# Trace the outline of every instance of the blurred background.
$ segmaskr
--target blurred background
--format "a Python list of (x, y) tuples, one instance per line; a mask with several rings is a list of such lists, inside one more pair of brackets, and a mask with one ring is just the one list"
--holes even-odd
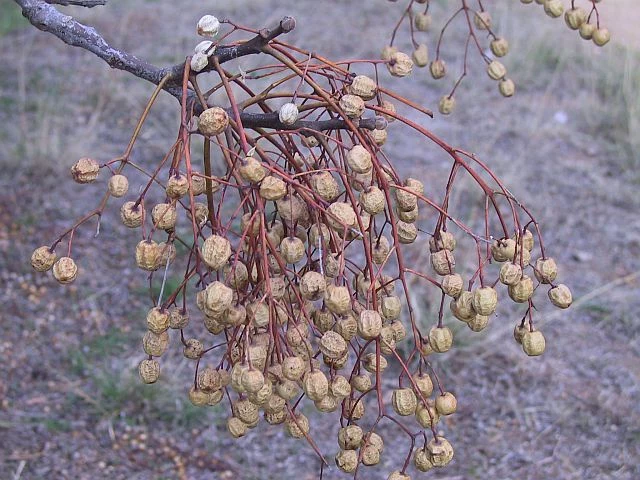
[[(499, 33), (508, 39), (512, 49), (504, 62), (518, 90), (512, 99), (503, 99), (474, 54), (470, 76), (460, 87), (454, 115), (419, 120), (450, 143), (478, 154), (532, 211), (544, 230), (546, 247), (561, 265), (560, 279), (574, 290), (574, 307), (562, 313), (541, 305), (538, 323), (547, 338), (547, 350), (541, 358), (527, 358), (511, 337), (516, 318), (503, 311), (484, 333), (456, 335), (456, 351), (434, 361), (459, 401), (459, 412), (441, 425), (457, 451), (451, 466), (423, 477), (452, 479), (640, 479), (640, 131), (640, 8), (634, 0), (601, 1), (601, 23), (612, 31), (612, 42), (601, 50), (566, 28), (562, 19), (549, 19), (539, 5), (522, 5), (516, 0), (485, 1)], [(226, 434), (224, 405), (205, 410), (191, 406), (185, 393), (192, 374), (186, 359), (175, 352), (165, 363), (172, 365), (156, 386), (142, 386), (136, 376), (149, 293), (144, 275), (131, 260), (137, 235), (118, 224), (118, 205), (110, 207), (97, 240), (88, 227), (74, 240), (81, 273), (77, 283), (65, 288), (31, 270), (29, 258), (33, 248), (49, 242), (92, 206), (106, 181), (85, 187), (72, 182), (67, 170), (81, 155), (106, 160), (122, 153), (153, 86), (126, 73), (109, 69), (102, 61), (28, 25), (13, 1), (0, 0), (0, 326), (0, 479), (212, 479), (317, 478), (319, 462), (307, 444), (286, 437), (281, 428), (259, 427), (237, 442)], [(227, 1), (109, 0), (107, 7), (62, 9), (98, 29), (111, 44), (161, 66), (181, 62), (199, 40), (194, 33), (196, 21), (207, 12), (256, 28), (275, 25), (283, 15), (294, 15), (298, 26), (285, 40), (332, 58), (377, 58), (406, 2), (282, 0)], [(179, 120), (174, 99), (164, 94), (149, 118), (133, 157), (141, 163), (157, 161), (172, 143)], [(406, 80), (382, 75), (384, 85), (431, 109), (451, 87), (452, 77), (438, 84), (422, 69)], [(391, 133), (386, 149), (401, 172), (437, 182), (444, 168), (435, 160), (427, 165), (410, 161), (422, 147)], [(407, 441), (388, 430), (380, 467), (362, 472), (361, 478), (381, 479), (403, 463)], [(329, 459), (336, 453), (336, 422), (313, 418), (312, 434)], [(453, 71), (459, 70), (465, 25), (456, 23), (442, 50)], [(482, 213), (484, 206), (459, 190), (460, 215), (469, 219)], [(433, 1), (434, 26), (439, 28), (458, 2)], [(250, 69), (251, 57), (226, 65), (231, 69)], [(323, 478), (345, 478), (332, 466)], [(398, 46), (411, 50), (405, 34)], [(434, 46), (435, 30), (428, 34), (429, 47)], [(426, 318), (434, 308), (426, 304), (423, 314)]]

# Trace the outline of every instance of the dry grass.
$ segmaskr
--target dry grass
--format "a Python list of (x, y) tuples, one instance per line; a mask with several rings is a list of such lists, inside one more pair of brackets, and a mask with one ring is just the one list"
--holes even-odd
[[(547, 234), (548, 247), (563, 265), (562, 278), (576, 291), (576, 306), (561, 316), (542, 306), (549, 349), (543, 359), (526, 359), (510, 338), (517, 312), (502, 310), (487, 333), (472, 335), (461, 329), (458, 352), (436, 359), (448, 386), (459, 398), (461, 411), (443, 427), (457, 448), (455, 462), (435, 478), (631, 479), (640, 477), (640, 327), (637, 320), (640, 309), (640, 239), (638, 182), (639, 60), (635, 50), (618, 45), (597, 51), (554, 22), (513, 2), (503, 3), (495, 15), (501, 30), (513, 44), (513, 53), (506, 63), (519, 87), (515, 98), (503, 101), (481, 72), (462, 89), (457, 114), (449, 119), (436, 118), (427, 125), (452, 142), (481, 154), (523, 201), (532, 206)], [(129, 260), (134, 238), (109, 217), (104, 220), (101, 242), (96, 244), (88, 233), (79, 237), (85, 268), (95, 273), (69, 291), (31, 274), (25, 263), (32, 248), (60, 230), (96, 193), (71, 186), (65, 176), (70, 160), (88, 152), (107, 158), (119, 153), (150, 90), (146, 83), (109, 70), (86, 53), (69, 49), (32, 29), (3, 31), (0, 46), (8, 60), (0, 75), (0, 149), (5, 167), (0, 177), (0, 273), (5, 289), (0, 295), (4, 307), (0, 375), (0, 435), (0, 477), (10, 478), (19, 471), (22, 478), (265, 478), (315, 478), (313, 453), (301, 444), (285, 438), (281, 430), (261, 428), (236, 444), (227, 438), (220, 423), (224, 411), (197, 412), (185, 402), (186, 365), (177, 355), (165, 361), (168, 374), (161, 385), (146, 388), (133, 383), (145, 303), (143, 276), (133, 270)], [(298, 28), (290, 39), (337, 57), (375, 56), (393, 20), (381, 14), (387, 3), (381, 0), (355, 6), (347, 2), (261, 1), (251, 2), (252, 18), (246, 19), (247, 2), (207, 2), (207, 8), (258, 26), (271, 24), (285, 14), (297, 16)], [(81, 12), (116, 43), (159, 64), (178, 62), (193, 44), (192, 25), (206, 9), (201, 2), (113, 2), (108, 8)], [(392, 136), (387, 149), (405, 173), (419, 174), (434, 190), (447, 167), (426, 148)], [(153, 161), (168, 143), (177, 120), (172, 99), (164, 99), (150, 120), (137, 155), (139, 161)], [(403, 94), (432, 106), (446, 88), (423, 79), (420, 71), (413, 80), (388, 82)], [(466, 190), (451, 201), (471, 225), (482, 210)], [(383, 478), (381, 473), (399, 465), (401, 439), (383, 455), (384, 468), (368, 472), (366, 478)], [(335, 450), (335, 432), (317, 426), (317, 441), (329, 455)], [(428, 300), (421, 307), (425, 324), (432, 322), (434, 307)], [(33, 173), (45, 171), (52, 179), (36, 179), (43, 191), (35, 192)], [(334, 467), (324, 478), (339, 478)]]

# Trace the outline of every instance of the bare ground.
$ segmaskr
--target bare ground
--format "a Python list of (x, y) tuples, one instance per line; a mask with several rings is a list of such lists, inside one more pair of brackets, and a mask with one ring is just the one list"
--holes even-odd
[[(225, 432), (223, 407), (205, 411), (193, 408), (184, 397), (191, 370), (176, 352), (167, 360), (164, 381), (150, 388), (138, 384), (135, 372), (147, 303), (145, 279), (130, 262), (135, 236), (117, 224), (114, 214), (104, 219), (98, 242), (85, 230), (77, 240), (82, 279), (71, 288), (60, 287), (48, 277), (33, 275), (27, 261), (33, 248), (50, 240), (95, 201), (96, 187), (78, 187), (65, 176), (75, 157), (90, 153), (106, 159), (119, 153), (151, 88), (142, 82), (108, 70), (87, 54), (67, 48), (36, 30), (19, 28), (0, 38), (0, 47), (9, 60), (0, 73), (0, 152), (3, 169), (0, 175), (0, 320), (3, 328), (0, 343), (0, 478), (218, 479), (317, 478), (317, 460), (308, 446), (287, 438), (281, 430), (261, 426), (240, 441), (231, 441)], [(549, 30), (572, 52), (565, 52), (531, 27), (531, 13), (514, 8), (499, 9), (498, 22), (514, 45), (514, 56), (505, 62), (519, 84), (518, 96), (508, 101), (502, 100), (480, 74), (462, 91), (456, 116), (424, 123), (450, 141), (480, 154), (520, 198), (533, 208), (546, 233), (547, 247), (562, 265), (562, 280), (573, 287), (576, 303), (567, 313), (541, 309), (549, 348), (541, 359), (526, 358), (510, 338), (515, 315), (505, 310), (493, 321), (488, 333), (475, 336), (461, 334), (458, 350), (439, 359), (436, 365), (459, 400), (460, 411), (442, 427), (456, 448), (456, 458), (448, 468), (427, 475), (451, 479), (632, 479), (640, 477), (640, 228), (639, 159), (634, 143), (633, 74), (639, 65), (633, 53), (612, 46), (606, 53), (578, 47), (578, 38), (556, 27)], [(382, 0), (357, 6), (349, 2), (255, 1), (247, 14), (247, 2), (212, 2), (211, 10), (256, 26), (272, 24), (285, 13), (298, 17), (298, 27), (292, 39), (334, 57), (376, 56), (393, 23)], [(206, 9), (198, 2), (114, 2), (106, 9), (81, 12), (113, 41), (160, 64), (178, 62), (195, 42), (190, 27)], [(405, 172), (418, 174), (434, 185), (445, 168), (426, 148), (392, 136), (388, 149)], [(136, 160), (150, 162), (163, 152), (177, 120), (167, 98), (149, 121)], [(381, 467), (364, 473), (361, 478), (386, 478), (384, 474), (402, 463), (407, 441), (389, 430)], [(417, 79), (389, 83), (411, 98), (433, 107), (445, 87)], [(334, 421), (314, 424), (315, 439), (330, 458), (336, 450)], [(481, 210), (463, 193), (456, 199), (469, 219)], [(341, 478), (334, 466), (323, 478)], [(539, 12), (538, 25), (549, 21)]]

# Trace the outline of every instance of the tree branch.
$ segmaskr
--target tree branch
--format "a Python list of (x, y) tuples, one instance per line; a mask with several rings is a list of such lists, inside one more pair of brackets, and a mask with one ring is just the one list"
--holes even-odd
[[(137, 77), (148, 81), (156, 85), (169, 73), (170, 78), (163, 89), (181, 101), (181, 83), (184, 70), (184, 62), (168, 67), (158, 67), (129, 53), (120, 50), (111, 46), (93, 27), (84, 25), (71, 17), (60, 12), (53, 6), (43, 0), (13, 0), (21, 7), (23, 16), (33, 25), (40, 30), (53, 34), (67, 44), (81, 48), (92, 53), (106, 62), (110, 67), (129, 72)], [(261, 48), (277, 36), (290, 31), (296, 26), (293, 17), (284, 17), (278, 26), (272, 30), (264, 29), (252, 39), (240, 45), (226, 46), (217, 46), (216, 55), (220, 64), (242, 56), (261, 53)], [(202, 71), (213, 69), (210, 65)]]
[[(156, 85), (169, 73), (169, 79), (162, 88), (178, 100), (182, 102), (182, 91), (181, 84), (184, 71), (184, 62), (168, 67), (158, 67), (129, 53), (113, 47), (91, 26), (87, 26), (62, 13), (50, 4), (93, 6), (104, 4), (107, 0), (14, 0), (22, 9), (23, 16), (38, 29), (53, 34), (67, 44), (87, 50), (106, 62), (110, 67), (128, 72), (139, 78), (146, 80)], [(286, 125), (280, 122), (277, 112), (260, 114), (243, 112), (240, 116), (243, 126), (250, 128), (270, 128), (280, 130), (322, 131), (348, 128), (344, 121), (338, 118), (318, 121), (299, 120), (292, 125)], [(280, 35), (287, 33), (295, 28), (295, 20), (291, 17), (284, 17), (274, 30), (263, 29), (252, 39), (242, 44), (229, 46), (219, 45), (215, 52), (219, 64), (247, 55), (260, 54), (268, 43)], [(360, 119), (359, 127), (373, 131), (376, 125), (376, 118)], [(186, 102), (196, 102), (195, 93), (190, 91)], [(194, 114), (200, 114), (203, 108), (199, 103), (195, 103)], [(200, 73), (215, 69), (212, 60)]]
[(92, 8), (96, 6), (101, 6), (105, 5), (107, 0), (44, 0), (49, 4), (56, 4), (64, 6), (79, 6), (83, 7)]

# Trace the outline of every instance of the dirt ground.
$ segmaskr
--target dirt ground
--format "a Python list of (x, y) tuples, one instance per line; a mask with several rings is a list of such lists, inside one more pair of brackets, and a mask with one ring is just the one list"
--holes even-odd
[[(455, 115), (427, 121), (424, 125), (454, 144), (479, 154), (534, 213), (546, 233), (546, 247), (560, 263), (562, 281), (573, 288), (575, 303), (567, 312), (540, 307), (548, 347), (543, 358), (527, 358), (512, 340), (513, 311), (502, 311), (485, 334), (461, 336), (460, 348), (435, 362), (459, 401), (459, 412), (441, 426), (457, 451), (450, 467), (412, 478), (572, 480), (640, 478), (640, 155), (638, 149), (640, 66), (637, 30), (629, 26), (640, 10), (632, 1), (608, 4), (602, 1), (603, 21), (625, 41), (598, 50), (541, 12), (539, 7), (496, 1), (494, 19), (514, 48), (505, 62), (519, 88), (514, 99), (503, 100), (480, 70), (462, 85)], [(103, 220), (99, 238), (84, 230), (75, 241), (82, 273), (78, 283), (66, 288), (32, 271), (28, 259), (34, 248), (49, 241), (95, 203), (98, 188), (74, 185), (67, 169), (82, 154), (110, 158), (121, 153), (152, 87), (123, 73), (109, 70), (97, 59), (19, 22), (13, 2), (4, 2), (0, 13), (16, 20), (9, 28), (1, 21), (0, 118), (0, 280), (0, 479), (317, 479), (318, 460), (307, 445), (288, 438), (282, 430), (260, 426), (238, 442), (225, 433), (225, 408), (197, 409), (185, 397), (191, 369), (177, 351), (168, 356), (169, 374), (153, 388), (140, 385), (136, 371), (148, 300), (145, 278), (130, 261), (136, 235), (118, 224), (115, 204)], [(401, 7), (379, 0), (366, 2), (269, 0), (227, 2), (111, 1), (108, 7), (88, 10), (64, 9), (93, 24), (113, 43), (159, 65), (180, 62), (197, 41), (192, 32), (198, 17), (209, 12), (257, 27), (272, 25), (285, 14), (296, 16), (298, 28), (286, 39), (333, 58), (375, 57), (387, 40)], [(166, 151), (177, 122), (172, 98), (162, 98), (134, 154), (136, 161), (151, 163)], [(445, 167), (413, 143), (393, 137), (386, 148), (401, 171), (437, 184)], [(446, 88), (420, 71), (413, 79), (384, 79), (404, 95), (433, 109)], [(406, 440), (384, 430), (388, 443), (379, 468), (367, 470), (358, 478), (381, 479), (400, 465), (406, 453)], [(312, 417), (317, 444), (330, 459), (337, 451), (335, 422)], [(325, 471), (325, 479), (346, 478), (334, 467)], [(483, 205), (470, 205), (461, 212), (477, 217)], [(471, 201), (463, 193), (455, 201)]]

